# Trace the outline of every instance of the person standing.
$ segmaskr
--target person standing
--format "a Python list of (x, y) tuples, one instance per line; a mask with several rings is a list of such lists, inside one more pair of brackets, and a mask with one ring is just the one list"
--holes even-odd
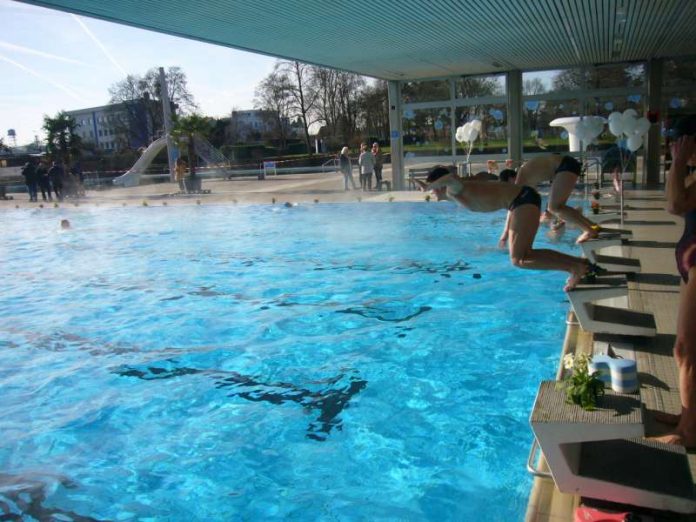
[(63, 183), (64, 171), (62, 167), (57, 161), (53, 161), (52, 165), (48, 171), (48, 175), (56, 197), (60, 201), (62, 201), (64, 196)]
[(351, 160), (349, 156), (350, 149), (345, 145), (341, 150), (339, 156), (339, 166), (340, 170), (344, 177), (344, 188), (347, 192), (349, 189), (348, 185), (350, 181), (353, 191), (357, 188), (352, 175), (352, 167)]
[(37, 202), (37, 183), (38, 181), (36, 167), (32, 158), (23, 166), (21, 173), (25, 179), (25, 183), (29, 194), (29, 202)]
[(686, 116), (677, 123), (675, 131), (677, 136), (672, 145), (672, 164), (666, 180), (666, 190), (667, 210), (674, 215), (684, 216), (684, 230), (675, 250), (677, 268), (682, 280), (678, 307), (676, 337), (673, 352), (679, 372), (679, 390), (681, 410), (677, 416), (661, 412), (654, 414), (657, 420), (676, 425), (672, 432), (657, 439), (663, 442), (681, 445), (690, 448), (696, 447), (696, 185), (689, 173), (696, 164), (696, 116)]
[(181, 194), (186, 192), (185, 182), (186, 168), (186, 164), (184, 159), (180, 157), (176, 159), (175, 172), (175, 180), (177, 181)]
[(52, 201), (50, 179), (49, 180), (48, 170), (44, 161), (40, 161), (36, 169), (36, 173), (39, 187), (41, 191), (43, 201)]
[(372, 189), (372, 174), (374, 167), (374, 158), (371, 151), (367, 150), (367, 143), (361, 143), (361, 153), (359, 157), (360, 180), (360, 184), (363, 191)]
[(378, 190), (382, 190), (382, 167), (384, 164), (384, 156), (381, 151), (379, 147), (379, 143), (375, 142), (372, 145), (372, 156), (375, 162), (375, 188)]

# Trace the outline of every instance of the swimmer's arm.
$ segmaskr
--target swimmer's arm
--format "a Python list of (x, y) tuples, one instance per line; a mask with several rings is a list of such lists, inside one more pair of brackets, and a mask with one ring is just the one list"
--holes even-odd
[(688, 175), (688, 161), (696, 150), (695, 136), (683, 136), (676, 141), (672, 146), (672, 164), (667, 179), (666, 189), (667, 209), (671, 214), (682, 215), (688, 211), (696, 208), (696, 184), (692, 184), (687, 188), (686, 183), (686, 179)]
[(449, 199), (458, 203), (464, 206), (467, 206), (465, 201), (462, 197), (464, 186), (464, 181), (456, 175), (449, 174), (438, 179), (431, 183), (429, 183), (416, 179), (415, 182), (420, 186), (423, 191), (432, 191), (439, 200), (445, 199)]
[(499, 239), (498, 247), (505, 248), (506, 246), (509, 234), (509, 230), (511, 213), (512, 212), (508, 211), (506, 216), (506, 220), (504, 226), (503, 231)]

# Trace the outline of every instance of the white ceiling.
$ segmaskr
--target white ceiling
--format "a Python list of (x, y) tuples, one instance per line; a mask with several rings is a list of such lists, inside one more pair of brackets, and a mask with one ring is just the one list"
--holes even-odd
[(518, 69), (540, 69), (696, 54), (696, 0), (299, 0), (23, 0), (29, 3), (240, 49), (327, 66), (385, 79), (415, 79)]

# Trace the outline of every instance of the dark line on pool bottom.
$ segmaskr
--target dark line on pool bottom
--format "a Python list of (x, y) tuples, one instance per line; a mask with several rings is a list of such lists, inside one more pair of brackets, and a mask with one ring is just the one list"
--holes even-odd
[(368, 307), (354, 307), (336, 311), (336, 313), (355, 314), (370, 319), (375, 319), (387, 322), (402, 322), (407, 321), (425, 312), (432, 310), (432, 307), (428, 306), (420, 306), (417, 311), (409, 315), (401, 317), (395, 317), (391, 318), (381, 315), (384, 311), (378, 308)]
[[(15, 521), (25, 520), (26, 515), (30, 516), (39, 521), (52, 520), (70, 520), (76, 522), (100, 522), (100, 520), (55, 507), (46, 507), (42, 504), (47, 500), (46, 491), (50, 485), (48, 479), (59, 482), (61, 486), (70, 489), (78, 488), (76, 484), (66, 477), (46, 476), (46, 481), (40, 480), (41, 475), (31, 476), (15, 475), (0, 473), (0, 520)], [(13, 510), (11, 504), (18, 508)], [(16, 513), (17, 509), (21, 512)]]
[[(342, 421), (339, 416), (343, 410), (349, 407), (349, 400), (367, 387), (367, 381), (355, 376), (350, 376), (348, 385), (335, 389), (329, 389), (317, 392), (302, 388), (290, 383), (266, 383), (247, 376), (232, 372), (224, 378), (219, 376), (220, 372), (184, 367), (169, 369), (149, 366), (146, 370), (125, 366), (113, 373), (127, 377), (134, 377), (144, 380), (156, 380), (173, 378), (197, 374), (213, 374), (212, 378), (217, 379), (213, 385), (218, 389), (223, 389), (237, 387), (258, 388), (254, 390), (235, 391), (227, 397), (237, 397), (254, 402), (266, 402), (276, 405), (292, 402), (302, 405), (306, 410), (319, 410), (318, 422), (311, 422), (308, 427), (306, 437), (318, 441), (325, 441), (333, 428), (342, 431)], [(322, 381), (334, 386), (347, 375), (341, 375)]]

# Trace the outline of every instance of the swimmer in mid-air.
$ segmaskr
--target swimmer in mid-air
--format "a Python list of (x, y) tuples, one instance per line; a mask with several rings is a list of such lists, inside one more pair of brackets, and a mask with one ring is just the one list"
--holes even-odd
[(541, 206), (541, 198), (536, 190), (532, 187), (506, 183), (494, 183), (482, 181), (466, 181), (451, 173), (447, 167), (437, 166), (430, 170), (427, 181), (416, 180), (423, 190), (431, 190), (438, 200), (449, 199), (475, 212), (490, 212), (508, 208), (507, 230), (509, 238), (509, 256), (513, 265), (523, 269), (558, 270), (570, 273), (563, 290), (571, 290), (587, 276), (595, 276), (606, 271), (586, 259), (572, 256), (551, 249), (533, 249), (533, 242), (539, 227)]
[[(581, 164), (574, 157), (555, 154), (549, 154), (532, 158), (524, 163), (519, 169), (515, 178), (515, 184), (533, 187), (544, 181), (550, 181), (551, 185), (547, 209), (542, 213), (541, 221), (550, 221), (555, 216), (562, 221), (566, 221), (579, 227), (582, 231), (576, 242), (580, 243), (598, 237), (601, 227), (585, 217), (578, 211), (566, 204), (581, 173)], [(507, 224), (500, 238), (500, 245), (504, 245), (508, 238)]]

